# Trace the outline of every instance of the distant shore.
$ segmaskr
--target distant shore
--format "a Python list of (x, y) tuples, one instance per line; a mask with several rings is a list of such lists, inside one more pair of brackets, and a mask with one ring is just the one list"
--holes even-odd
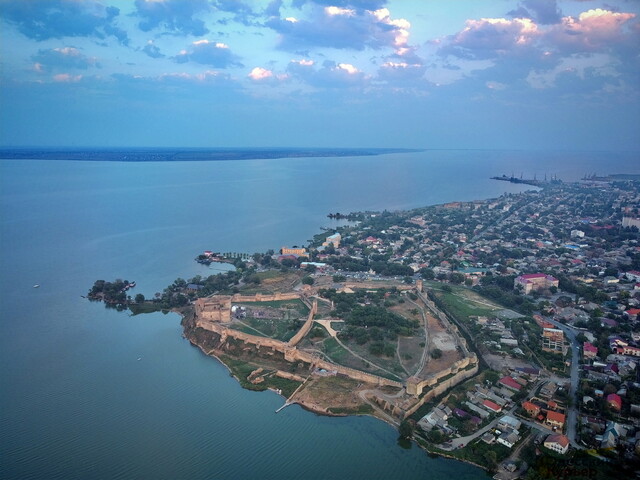
[(389, 148), (92, 148), (27, 148), (16, 147), (0, 149), (0, 159), (42, 160), (101, 161), (126, 162), (159, 162), (248, 160), (290, 158), (366, 156), (371, 156), (395, 153), (407, 153), (423, 151), (419, 149)]

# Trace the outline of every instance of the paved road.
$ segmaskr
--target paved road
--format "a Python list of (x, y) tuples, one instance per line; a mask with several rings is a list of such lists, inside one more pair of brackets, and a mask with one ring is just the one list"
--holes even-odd
[(571, 405), (567, 410), (567, 435), (573, 447), (578, 448), (582, 448), (577, 444), (576, 437), (576, 430), (578, 413), (577, 408), (578, 402), (576, 396), (577, 389), (579, 381), (579, 356), (580, 352), (579, 343), (576, 338), (578, 332), (573, 328), (549, 318), (547, 318), (548, 321), (563, 331), (570, 342), (571, 348), (571, 362), (570, 385), (569, 397), (571, 400)]

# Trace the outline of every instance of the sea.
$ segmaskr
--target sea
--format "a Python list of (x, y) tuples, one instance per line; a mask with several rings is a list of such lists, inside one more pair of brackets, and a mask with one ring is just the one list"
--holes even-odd
[(193, 259), (204, 250), (250, 253), (304, 244), (324, 227), (330, 231), (338, 224), (326, 216), (331, 212), (398, 210), (448, 202), (491, 198), (533, 187), (488, 179), (493, 175), (555, 176), (567, 182), (588, 174), (640, 173), (639, 153), (435, 150), (368, 156), (191, 162), (122, 162), (0, 159), (0, 479), (449, 479), (469, 480), (489, 478), (481, 469), (456, 461), (430, 456), (415, 445), (407, 449), (398, 444), (398, 433), (389, 425), (370, 417), (323, 417), (294, 405), (275, 413), (285, 400), (276, 393), (244, 391), (217, 360), (207, 357), (183, 338), (178, 314), (128, 315), (83, 298), (96, 279), (137, 281), (133, 292), (152, 297), (175, 279), (217, 273), (219, 266), (200, 266)]

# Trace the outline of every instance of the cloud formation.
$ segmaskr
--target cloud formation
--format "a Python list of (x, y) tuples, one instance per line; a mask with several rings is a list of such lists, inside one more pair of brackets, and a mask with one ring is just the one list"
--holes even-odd
[(41, 49), (34, 55), (30, 58), (35, 62), (35, 67), (37, 71), (47, 71), (57, 69), (67, 70), (68, 69), (80, 69), (85, 70), (93, 66), (99, 66), (97, 58), (84, 55), (80, 50), (74, 47), (61, 47), (63, 48)]
[(528, 18), (518, 18), (511, 20), (503, 18), (483, 18), (478, 20), (473, 19), (467, 20), (465, 28), (456, 34), (450, 37), (440, 51), (441, 54), (452, 55), (460, 58), (474, 60), (491, 59), (512, 54), (519, 50), (529, 47), (540, 34), (537, 24)]
[(147, 42), (147, 43), (143, 49), (142, 49), (145, 54), (152, 58), (161, 58), (165, 57), (165, 55), (161, 53), (160, 49), (156, 46), (152, 40), (151, 40)]
[(135, 0), (136, 15), (142, 19), (139, 23), (139, 28), (144, 31), (149, 31), (158, 28), (162, 28), (166, 30), (177, 34), (188, 35), (203, 36), (209, 32), (203, 20), (197, 17), (198, 14), (209, 12), (212, 8), (207, 0)]
[(226, 68), (232, 66), (242, 66), (239, 60), (239, 57), (232, 53), (228, 45), (221, 42), (212, 42), (208, 40), (199, 40), (192, 43), (188, 50), (182, 50), (179, 54), (174, 57), (175, 61), (179, 63), (192, 62), (213, 66), (217, 68)]
[(537, 23), (543, 25), (560, 23), (562, 17), (562, 13), (555, 0), (523, 0), (518, 8), (507, 14), (515, 18), (528, 18), (533, 20)]
[(292, 60), (287, 67), (287, 73), (293, 77), (311, 86), (318, 88), (327, 88), (331, 89), (340, 88), (361, 88), (365, 86), (369, 83), (370, 77), (353, 65), (348, 63), (338, 63), (330, 61), (325, 61), (320, 69), (315, 67), (315, 61), (304, 60)]
[(129, 39), (125, 31), (116, 26), (115, 20), (121, 11), (116, 7), (112, 6), (105, 7), (99, 0), (85, 0), (81, 1), (73, 0), (1, 0), (0, 5), (0, 12), (3, 19), (16, 26), (21, 33), (30, 38), (41, 41), (53, 38), (76, 37), (94, 37), (103, 39), (112, 35), (124, 44), (128, 44)]
[(389, 10), (382, 8), (374, 10), (363, 8), (362, 5), (379, 6), (384, 2), (333, 2), (326, 6), (322, 6), (322, 2), (313, 2), (298, 2), (299, 4), (310, 3), (309, 19), (275, 16), (268, 19), (266, 25), (280, 34), (279, 47), (285, 50), (294, 51), (309, 47), (326, 47), (340, 49), (364, 50), (366, 48), (378, 49), (384, 47), (405, 48), (409, 34), (410, 23), (403, 19), (392, 19)]

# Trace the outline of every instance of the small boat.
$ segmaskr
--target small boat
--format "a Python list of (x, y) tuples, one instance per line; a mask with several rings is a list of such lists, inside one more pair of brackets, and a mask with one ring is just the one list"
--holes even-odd
[(35, 284), (34, 283), (33, 288), (38, 288), (41, 286), (39, 284)]
[(139, 361), (143, 358), (141, 357), (139, 357), (138, 356), (137, 361)]

